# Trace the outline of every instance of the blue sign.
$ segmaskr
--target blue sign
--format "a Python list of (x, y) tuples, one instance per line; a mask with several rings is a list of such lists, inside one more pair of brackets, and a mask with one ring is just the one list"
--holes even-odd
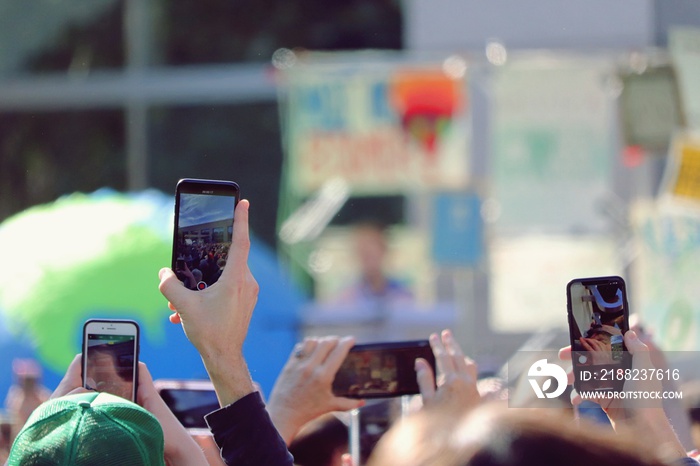
[(483, 253), (483, 224), (481, 216), (481, 199), (473, 193), (457, 192), (450, 193), (440, 193), (436, 195), (433, 202), (432, 237), (432, 255), (436, 264), (440, 265), (473, 267), (481, 260)]

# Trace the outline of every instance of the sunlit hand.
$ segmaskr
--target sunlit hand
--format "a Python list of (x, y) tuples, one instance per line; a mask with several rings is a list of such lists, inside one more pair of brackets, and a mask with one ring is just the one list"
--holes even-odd
[[(638, 399), (626, 399), (614, 398), (610, 400), (590, 400), (597, 402), (606, 413), (615, 429), (619, 430), (628, 420), (638, 425), (639, 429), (635, 431), (642, 441), (651, 445), (658, 445), (661, 453), (666, 460), (668, 455), (674, 458), (687, 456), (685, 451), (674, 431), (663, 409), (661, 400), (644, 398)], [(624, 334), (624, 341), (628, 351), (632, 354), (632, 371), (646, 371), (654, 369), (648, 347), (638, 337), (634, 331), (630, 330)], [(655, 393), (663, 390), (661, 381), (654, 377), (646, 377), (646, 381), (640, 378), (625, 381), (623, 388), (625, 392)], [(558, 353), (561, 360), (571, 360), (571, 346), (562, 348)], [(573, 389), (571, 397), (573, 405), (579, 405), (584, 399)], [(570, 385), (574, 380), (573, 371), (568, 374)]]
[(250, 248), (248, 221), (249, 202), (241, 199), (236, 208), (232, 242), (227, 263), (219, 280), (211, 286), (201, 291), (188, 290), (168, 267), (160, 270), (160, 291), (168, 299), (170, 309), (176, 312), (169, 317), (172, 323), (181, 323), (186, 336), (199, 352), (212, 381), (221, 405), (225, 406), (254, 391), (242, 352), (242, 348), (257, 299), (259, 287), (248, 267), (247, 261)]
[(354, 343), (354, 338), (324, 337), (326, 338), (308, 338), (296, 345), (278, 378), (272, 391), (268, 405), (268, 410), (273, 421), (285, 442), (289, 444), (304, 424), (326, 413), (334, 411), (346, 411), (365, 405), (362, 400), (334, 396), (332, 389), (332, 384), (337, 372)]
[(63, 378), (57, 387), (51, 395), (50, 399), (61, 397), (66, 395), (86, 392), (89, 391), (82, 386), (82, 354), (77, 354), (70, 364)]
[(613, 364), (612, 349), (610, 345), (593, 338), (587, 338), (581, 337), (579, 341), (592, 360), (592, 365), (596, 365)]
[(434, 382), (435, 378), (431, 366), (422, 358), (417, 359), (415, 364), (418, 384), (422, 395), (424, 405), (428, 408), (435, 407), (446, 407), (461, 410), (467, 410), (479, 405), (480, 397), (477, 387), (477, 366), (473, 361), (465, 356), (450, 330), (444, 330), (440, 336), (433, 333), (430, 337), (430, 343), (435, 356), (438, 370), (441, 375), (441, 382), (436, 390)]

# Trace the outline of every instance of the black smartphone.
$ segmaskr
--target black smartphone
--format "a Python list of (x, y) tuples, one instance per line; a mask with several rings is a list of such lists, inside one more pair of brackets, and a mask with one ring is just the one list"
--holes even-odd
[(590, 391), (621, 391), (624, 384), (624, 371), (631, 367), (631, 358), (625, 346), (623, 337), (629, 328), (629, 311), (624, 280), (618, 276), (605, 276), (603, 277), (579, 278), (570, 281), (567, 286), (567, 303), (570, 339), (572, 351), (572, 363), (575, 379), (575, 388), (580, 393)]
[(83, 326), (82, 368), (83, 387), (101, 392), (107, 392), (135, 402), (137, 398), (138, 373), (139, 335), (139, 326), (134, 320), (114, 320), (90, 319)]
[(186, 429), (208, 429), (204, 416), (220, 407), (218, 399), (212, 383), (207, 380), (156, 380), (154, 384), (156, 389), (175, 416)]
[(421, 393), (416, 379), (415, 362), (416, 358), (423, 358), (430, 364), (435, 375), (435, 358), (428, 340), (411, 341), (380, 343), (356, 345), (352, 348), (336, 375), (333, 384), (333, 393), (337, 396), (356, 398), (381, 398), (394, 397)]
[(231, 242), (233, 231), (234, 211), (240, 197), (240, 189), (237, 183), (231, 181), (194, 179), (181, 179), (176, 186), (173, 246), (171, 267), (180, 280), (189, 288), (195, 290), (203, 290), (217, 281), (225, 266)]

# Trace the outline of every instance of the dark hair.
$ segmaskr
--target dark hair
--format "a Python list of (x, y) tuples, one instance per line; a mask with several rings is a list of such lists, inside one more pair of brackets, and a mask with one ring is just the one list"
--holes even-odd
[(393, 428), (379, 444), (368, 465), (373, 466), (540, 466), (664, 466), (661, 462), (654, 459), (653, 452), (645, 455), (647, 447), (639, 445), (623, 435), (616, 434), (609, 427), (584, 421), (577, 427), (571, 418), (562, 416), (551, 410), (520, 410), (485, 407), (465, 417), (455, 416), (453, 412), (439, 411), (418, 414)]
[(307, 424), (302, 430), (294, 439), (289, 446), (289, 451), (294, 456), (294, 465), (305, 466), (326, 466), (330, 465), (334, 455), (340, 448), (347, 449), (348, 439), (348, 427), (334, 415), (330, 414), (316, 419)]

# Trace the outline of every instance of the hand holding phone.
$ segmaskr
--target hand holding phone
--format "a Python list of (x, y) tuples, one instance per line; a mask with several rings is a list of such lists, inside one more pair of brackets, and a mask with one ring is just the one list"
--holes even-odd
[(623, 336), (629, 328), (629, 315), (625, 283), (621, 277), (615, 276), (580, 278), (570, 281), (567, 287), (567, 305), (572, 356), (572, 362), (575, 379), (574, 385), (577, 391), (620, 391), (625, 381), (616, 376), (618, 370), (630, 367), (631, 361), (625, 345)]
[(464, 354), (451, 331), (447, 329), (442, 331), (440, 335), (434, 333), (430, 337), (430, 343), (435, 356), (437, 365), (441, 373), (441, 382), (438, 388), (435, 383), (434, 369), (425, 361), (417, 361), (416, 367), (423, 403), (426, 408), (437, 406), (448, 406), (457, 411), (472, 409), (481, 402), (481, 396), (477, 388), (478, 370), (476, 363)]
[(360, 407), (364, 404), (362, 400), (339, 397), (332, 393), (331, 385), (335, 375), (354, 343), (354, 339), (350, 337), (334, 337), (308, 337), (296, 345), (289, 358), (276, 380), (267, 404), (267, 409), (278, 431), (287, 444), (291, 442), (302, 427), (310, 421), (330, 412), (352, 410)]
[(86, 322), (83, 329), (82, 370), (84, 387), (101, 392), (107, 392), (135, 402), (137, 394), (138, 376), (139, 326), (134, 320), (113, 320), (91, 319)]

